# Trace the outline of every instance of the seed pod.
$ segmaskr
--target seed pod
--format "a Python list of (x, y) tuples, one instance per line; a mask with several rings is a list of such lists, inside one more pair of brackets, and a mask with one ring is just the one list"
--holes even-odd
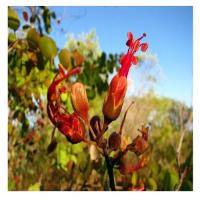
[(119, 133), (113, 132), (110, 136), (108, 140), (108, 142), (109, 148), (115, 151), (116, 150), (120, 147), (121, 143), (121, 135)]

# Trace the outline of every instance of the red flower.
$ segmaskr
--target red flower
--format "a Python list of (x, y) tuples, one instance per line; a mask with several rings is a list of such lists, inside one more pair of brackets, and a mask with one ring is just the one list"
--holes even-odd
[[(80, 110), (79, 107), (75, 106), (75, 111), (71, 114), (67, 111), (67, 110), (61, 103), (61, 96), (60, 98), (61, 93), (65, 92), (66, 88), (62, 87), (59, 87), (59, 85), (63, 80), (68, 78), (73, 75), (80, 73), (80, 68), (78, 67), (71, 70), (66, 74), (65, 74), (61, 64), (60, 66), (59, 64), (59, 71), (54, 78), (54, 79), (51, 85), (49, 86), (47, 96), (48, 101), (47, 105), (47, 109), (48, 115), (51, 121), (58, 129), (61, 133), (65, 135), (68, 140), (72, 143), (76, 143), (80, 142), (84, 140), (85, 132), (85, 116), (87, 115), (88, 109), (84, 111), (84, 115), (81, 115), (81, 111), (84, 106), (85, 105), (81, 104), (82, 106)], [(84, 103), (86, 103), (87, 105), (86, 96), (85, 99)], [(82, 92), (82, 96), (86, 95), (84, 94), (86, 93)], [(79, 109), (78, 112), (76, 110)]]
[(125, 96), (127, 88), (127, 76), (130, 68), (132, 64), (137, 64), (137, 59), (134, 54), (138, 51), (141, 46), (141, 51), (145, 51), (148, 47), (147, 43), (142, 43), (141, 45), (140, 40), (147, 35), (144, 32), (143, 36), (134, 41), (134, 40), (133, 36), (131, 32), (128, 32), (128, 40), (126, 44), (129, 48), (127, 54), (123, 55), (120, 59), (121, 68), (120, 69), (117, 75), (115, 75), (110, 84), (108, 92), (104, 101), (103, 110), (104, 118), (109, 122), (115, 120), (119, 115), (121, 111)]

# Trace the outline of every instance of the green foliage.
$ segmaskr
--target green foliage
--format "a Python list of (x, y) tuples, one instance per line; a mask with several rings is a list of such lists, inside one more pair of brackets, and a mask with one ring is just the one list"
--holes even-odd
[(40, 183), (36, 183), (34, 184), (29, 186), (28, 191), (40, 191)]
[(29, 44), (29, 46), (33, 48), (37, 48), (39, 45), (40, 35), (36, 30), (35, 28), (30, 28), (27, 33), (27, 40)]
[(59, 53), (59, 60), (61, 64), (62, 64), (64, 68), (69, 69), (71, 68), (71, 57), (70, 52), (66, 49), (62, 49)]
[(51, 19), (53, 19), (51, 18), (56, 19), (56, 15), (55, 12), (50, 11), (48, 8), (49, 7), (43, 6), (40, 7), (43, 9), (43, 13), (42, 15), (45, 27), (45, 31), (48, 33), (50, 33), (52, 29), (51, 26)]
[[(95, 98), (97, 94), (101, 94), (107, 90), (108, 86), (108, 80), (109, 74), (111, 74), (116, 70), (118, 69), (118, 64), (117, 64), (119, 57), (118, 55), (114, 55), (112, 54), (106, 55), (106, 53), (100, 51), (100, 49), (96, 35), (97, 34), (93, 31), (83, 36), (80, 38), (76, 39), (71, 35), (68, 36), (68, 40), (65, 49), (60, 51), (60, 62), (61, 60), (64, 65), (67, 65), (62, 61), (61, 57), (67, 57), (66, 54), (66, 49), (70, 52), (72, 52), (77, 49), (81, 55), (83, 55), (85, 61), (82, 66), (82, 72), (78, 78), (78, 80), (86, 85), (87, 93), (89, 99), (93, 99)], [(63, 55), (65, 50), (65, 55), (65, 56)]]
[(57, 52), (56, 44), (55, 43), (53, 39), (47, 36), (44, 36), (40, 38), (39, 42), (39, 46), (42, 53), (46, 58), (52, 59), (56, 56)]

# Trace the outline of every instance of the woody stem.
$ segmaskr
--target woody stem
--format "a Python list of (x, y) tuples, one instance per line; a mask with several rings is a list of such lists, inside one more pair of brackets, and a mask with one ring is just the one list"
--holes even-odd
[(108, 172), (109, 180), (109, 184), (112, 191), (115, 191), (115, 183), (113, 171), (113, 166), (111, 158), (107, 155), (105, 155), (105, 159)]

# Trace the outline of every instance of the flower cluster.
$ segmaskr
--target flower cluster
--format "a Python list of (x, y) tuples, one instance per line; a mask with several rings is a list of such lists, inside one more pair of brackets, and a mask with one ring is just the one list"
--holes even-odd
[[(56, 75), (52, 83), (48, 89), (47, 98), (48, 102), (47, 105), (47, 109), (48, 115), (51, 121), (54, 125), (61, 133), (65, 135), (68, 140), (72, 143), (77, 143), (83, 141), (85, 137), (85, 133), (87, 128), (88, 118), (88, 114), (89, 106), (87, 97), (85, 89), (83, 83), (75, 83), (70, 86), (60, 86), (61, 82), (66, 79), (73, 75), (80, 73), (80, 67), (75, 68), (71, 70), (65, 74), (62, 65), (59, 65), (59, 71)], [(72, 105), (73, 103), (74, 111), (71, 115), (66, 108), (62, 105), (61, 100), (61, 94), (67, 91), (71, 93)]]
[[(122, 174), (130, 174), (142, 168), (146, 165), (148, 158), (145, 153), (149, 146), (148, 143), (148, 127), (143, 126), (139, 131), (141, 134), (136, 137), (131, 143), (124, 145), (122, 144), (123, 136), (122, 131), (127, 113), (132, 104), (128, 107), (121, 124), (120, 130), (112, 133), (108, 138), (104, 137), (104, 133), (108, 130), (110, 123), (118, 118), (121, 112), (127, 89), (127, 77), (131, 66), (136, 65), (138, 61), (137, 59), (136, 52), (140, 50), (144, 52), (148, 47), (148, 43), (141, 43), (141, 41), (146, 35), (145, 33), (139, 38), (135, 40), (131, 32), (128, 32), (128, 40), (125, 44), (129, 47), (127, 53), (121, 56), (120, 61), (121, 66), (117, 74), (113, 77), (104, 100), (102, 111), (105, 120), (101, 120), (99, 116), (95, 115), (90, 119), (88, 115), (89, 107), (88, 101), (85, 89), (83, 83), (75, 83), (62, 85), (62, 82), (72, 76), (80, 73), (81, 68), (79, 67), (72, 69), (65, 73), (62, 65), (59, 65), (59, 70), (48, 90), (47, 98), (48, 96), (47, 110), (49, 118), (54, 125), (61, 133), (65, 135), (68, 141), (74, 144), (83, 141), (89, 143), (95, 144), (105, 158), (110, 179), (110, 185), (112, 190), (114, 190), (113, 166), (117, 166)], [(73, 114), (69, 112), (62, 103), (60, 94), (68, 92), (71, 96), (71, 100), (74, 110)], [(131, 164), (126, 161), (127, 152), (134, 152), (137, 157), (138, 155), (138, 162)], [(111, 156), (111, 152), (114, 152), (114, 156)]]

